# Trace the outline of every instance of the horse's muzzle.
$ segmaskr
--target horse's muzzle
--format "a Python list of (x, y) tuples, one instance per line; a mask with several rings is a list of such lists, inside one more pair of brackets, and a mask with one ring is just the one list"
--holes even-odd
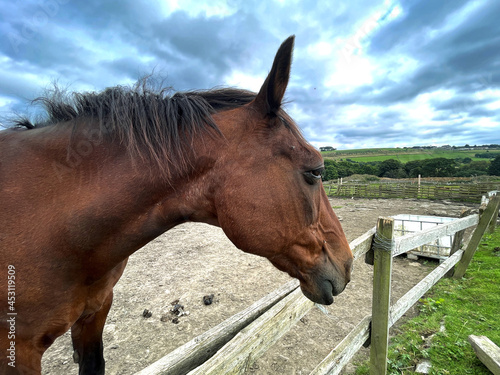
[(311, 273), (309, 280), (301, 280), (300, 285), (304, 295), (313, 302), (325, 305), (329, 305), (333, 303), (334, 297), (342, 293), (349, 282), (350, 282), (352, 265), (352, 260), (350, 260), (345, 263), (344, 269), (340, 270), (335, 266), (328, 269), (318, 269)]

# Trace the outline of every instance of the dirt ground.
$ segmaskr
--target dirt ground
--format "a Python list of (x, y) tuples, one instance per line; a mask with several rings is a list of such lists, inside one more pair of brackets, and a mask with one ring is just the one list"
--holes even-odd
[[(132, 256), (123, 276), (115, 288), (115, 299), (104, 330), (104, 346), (107, 374), (133, 374), (200, 334), (242, 310), (289, 280), (289, 276), (275, 269), (266, 259), (244, 253), (234, 247), (219, 228), (202, 224), (186, 223), (173, 229), (153, 241)], [(330, 315), (326, 315), (315, 307), (287, 334), (247, 370), (247, 374), (308, 374), (371, 309), (372, 268), (360, 260), (355, 262), (352, 282), (327, 310)], [(395, 215), (401, 213), (458, 217), (463, 208), (476, 206), (457, 203), (403, 200), (331, 199), (331, 203), (341, 222), (349, 242), (375, 226), (378, 217)], [(395, 258), (392, 286), (392, 298), (396, 300), (412, 287), (437, 265), (437, 261), (412, 261), (402, 257)], [(70, 337), (68, 333), (56, 340), (43, 357), (43, 374), (78, 374), (78, 366), (73, 363)], [(171, 308), (176, 300), (190, 314), (179, 317), (177, 324), (172, 322)], [(214, 294), (213, 304), (204, 305), (203, 296)], [(145, 308), (151, 312), (150, 318), (142, 316)], [(353, 368), (351, 364), (344, 372), (350, 373)]]

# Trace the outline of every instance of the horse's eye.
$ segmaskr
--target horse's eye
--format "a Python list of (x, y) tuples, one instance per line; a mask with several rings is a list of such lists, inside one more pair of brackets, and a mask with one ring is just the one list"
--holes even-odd
[(305, 172), (305, 176), (306, 182), (312, 185), (321, 179), (324, 168), (322, 167), (323, 168), (319, 168)]

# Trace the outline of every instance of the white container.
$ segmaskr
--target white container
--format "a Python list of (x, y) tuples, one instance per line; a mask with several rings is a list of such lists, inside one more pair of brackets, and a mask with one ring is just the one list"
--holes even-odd
[[(394, 237), (400, 237), (412, 233), (428, 229), (438, 225), (451, 222), (457, 219), (455, 218), (419, 215), (402, 214), (393, 216), (394, 222)], [(435, 258), (441, 260), (447, 259), (450, 255), (450, 251), (453, 241), (454, 235), (447, 235), (449, 236), (444, 236), (428, 244), (419, 247), (407, 253), (424, 257)]]

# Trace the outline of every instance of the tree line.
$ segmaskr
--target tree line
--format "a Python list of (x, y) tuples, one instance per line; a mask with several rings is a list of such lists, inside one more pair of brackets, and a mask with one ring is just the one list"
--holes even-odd
[(475, 161), (468, 157), (455, 159), (437, 158), (411, 161), (404, 163), (394, 159), (390, 159), (379, 162), (358, 162), (351, 160), (334, 161), (330, 159), (325, 159), (325, 170), (323, 176), (324, 181), (347, 177), (356, 174), (364, 174), (373, 175), (378, 177), (397, 178), (415, 178), (420, 175), (423, 177), (468, 177), (486, 175), (491, 175), (500, 176), (500, 154), (497, 154), (493, 160)]

